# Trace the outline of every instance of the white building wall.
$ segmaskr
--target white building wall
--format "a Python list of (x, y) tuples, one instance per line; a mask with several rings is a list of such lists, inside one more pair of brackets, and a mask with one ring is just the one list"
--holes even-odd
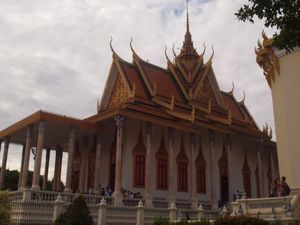
[[(257, 194), (255, 171), (257, 164), (257, 149), (255, 141), (240, 135), (236, 134), (232, 135), (231, 158), (232, 164), (227, 166), (231, 166), (232, 176), (229, 182), (231, 182), (232, 191), (243, 190), (243, 184), (242, 169), (244, 162), (245, 152), (247, 155), (248, 163), (251, 170), (251, 196), (256, 198)], [(133, 149), (137, 143), (140, 130), (140, 122), (126, 117), (124, 122), (123, 141), (122, 166), (122, 187), (133, 192), (140, 192), (144, 195), (144, 188), (138, 188), (133, 186)], [(220, 186), (219, 169), (218, 160), (222, 157), (223, 143), (223, 134), (214, 131), (215, 137), (214, 153), (215, 157), (213, 164), (216, 174), (214, 177), (210, 177), (210, 153), (209, 155), (210, 147), (209, 133), (208, 129), (201, 129), (196, 144), (197, 157), (199, 153), (199, 139), (201, 139), (203, 156), (206, 161), (206, 194), (196, 194), (197, 198), (202, 201), (209, 201), (211, 197), (210, 179), (213, 179), (213, 185), (215, 185), (216, 195), (217, 199), (220, 199)], [(151, 144), (151, 188), (152, 196), (158, 198), (168, 198), (168, 190), (156, 190), (156, 154), (159, 148), (162, 136), (164, 139), (165, 147), (168, 152), (169, 150), (168, 134), (169, 128), (154, 124), (152, 129)], [(101, 132), (101, 144), (102, 142), (101, 157), (100, 184), (104, 187), (108, 184), (109, 178), (110, 149), (116, 134), (114, 121), (108, 121), (105, 127), (105, 132)], [(189, 199), (191, 195), (191, 179), (196, 179), (188, 176), (188, 192), (177, 192), (177, 167), (176, 158), (180, 150), (182, 137), (183, 137), (185, 150), (190, 164), (191, 160), (191, 152), (190, 133), (183, 131), (177, 130), (175, 135), (174, 152), (174, 172), (175, 196), (179, 199)], [(262, 161), (264, 196), (268, 196), (268, 188), (267, 173), (269, 166), (269, 152), (262, 148), (261, 156)], [(143, 141), (146, 148), (146, 123), (142, 121), (142, 127)], [(191, 169), (189, 165), (187, 174), (191, 174)], [(275, 160), (275, 169), (278, 170), (277, 164)], [(277, 159), (275, 153), (273, 158)], [(232, 196), (233, 192), (228, 195)]]

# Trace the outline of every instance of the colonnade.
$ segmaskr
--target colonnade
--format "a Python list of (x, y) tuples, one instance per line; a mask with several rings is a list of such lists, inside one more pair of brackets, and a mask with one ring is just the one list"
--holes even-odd
[[(37, 140), (36, 153), (34, 157), (34, 167), (31, 188), (33, 190), (47, 189), (48, 174), (49, 170), (50, 152), (49, 148), (46, 149), (46, 156), (44, 172), (44, 176), (43, 180), (42, 187), (40, 187), (40, 175), (41, 169), (42, 153), (44, 148), (45, 130), (45, 121), (38, 121), (38, 133)], [(33, 137), (32, 133), (33, 131), (33, 126), (31, 125), (26, 128), (26, 135), (25, 144), (23, 145), (19, 178), (18, 185), (18, 190), (23, 190), (27, 188), (31, 147), (32, 149)], [(61, 148), (57, 146), (55, 159), (54, 176), (53, 181), (53, 185), (52, 189), (56, 191), (61, 191), (61, 180), (62, 160), (63, 152)], [(70, 129), (69, 147), (68, 151), (69, 153), (69, 157), (67, 171), (68, 176), (67, 176), (65, 191), (71, 190), (71, 179), (70, 181), (72, 166), (72, 153), (74, 152), (75, 144), (75, 134), (76, 128), (72, 127)], [(6, 137), (4, 140), (5, 145), (4, 146), (1, 171), (0, 176), (0, 189), (4, 188), (4, 177), (6, 169), (8, 150), (10, 142), (10, 138)], [(0, 145), (0, 151), (1, 149), (1, 143)]]
[[(122, 157), (123, 133), (123, 126), (124, 116), (114, 116), (117, 131), (116, 136), (116, 164), (115, 173), (114, 204), (118, 205), (122, 203), (121, 185), (122, 185)], [(145, 201), (145, 205), (149, 207), (153, 206), (153, 197), (151, 191), (152, 184), (151, 179), (153, 171), (151, 171), (151, 164), (153, 136), (153, 123), (146, 122), (146, 146), (145, 169), (145, 189), (144, 193)], [(169, 128), (168, 133), (168, 155), (169, 159), (168, 189), (168, 194), (169, 204), (176, 203), (175, 190), (176, 185), (175, 182), (175, 152), (174, 148), (176, 132), (175, 128)], [(41, 190), (39, 182), (41, 168), (42, 152), (44, 147), (45, 131), (45, 122), (41, 120), (38, 124), (38, 131), (36, 151), (32, 183), (31, 190)], [(23, 147), (19, 183), (19, 189), (22, 190), (27, 187), (28, 172), (30, 156), (30, 150), (32, 147), (32, 134), (33, 126), (27, 128), (25, 145)], [(197, 155), (196, 142), (197, 144), (197, 135), (191, 133), (190, 136), (190, 161), (189, 165), (191, 173), (192, 179), (190, 179), (190, 197), (192, 208), (198, 207), (195, 176), (196, 178), (196, 168), (195, 163)], [(70, 131), (68, 145), (68, 159), (66, 175), (65, 192), (71, 192), (72, 172), (75, 149), (76, 137), (78, 128), (70, 127)], [(215, 132), (210, 130), (209, 133), (209, 177), (214, 178), (219, 177), (219, 172), (215, 165), (216, 160), (215, 149)], [(58, 148), (56, 150), (53, 190), (60, 191), (61, 174), (62, 164), (62, 149)], [(233, 194), (232, 181), (232, 158), (231, 160), (232, 142), (230, 136), (226, 135), (226, 150), (228, 165), (228, 184), (229, 200), (232, 200), (231, 192)], [(101, 142), (100, 136), (98, 133), (97, 140), (95, 162), (94, 187), (94, 191), (97, 192), (99, 188), (100, 180)], [(0, 188), (3, 188), (4, 176), (4, 172), (6, 168), (7, 157), (9, 145), (9, 136), (4, 141), (4, 146), (2, 163), (2, 167), (0, 175)], [(210, 196), (213, 209), (218, 207), (217, 188), (216, 179), (209, 179), (210, 183)], [(263, 196), (263, 180), (262, 173), (261, 150), (257, 149), (257, 158), (259, 174), (259, 186), (260, 196)], [(42, 189), (46, 189), (47, 184), (49, 167), (50, 149), (46, 149), (46, 156), (44, 172), (44, 180), (42, 185)], [(80, 173), (79, 191), (86, 189), (87, 175), (82, 178)], [(275, 177), (275, 171), (274, 156), (271, 154), (270, 158), (272, 177)], [(80, 172), (87, 174), (85, 170)]]

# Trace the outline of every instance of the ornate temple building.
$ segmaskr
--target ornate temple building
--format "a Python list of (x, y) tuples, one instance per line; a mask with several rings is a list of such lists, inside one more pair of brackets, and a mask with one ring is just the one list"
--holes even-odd
[[(204, 60), (205, 48), (201, 54), (194, 48), (187, 14), (187, 28), (181, 50), (178, 56), (173, 49), (174, 59), (167, 58), (167, 68), (161, 68), (140, 58), (131, 45), (133, 56), (132, 62), (125, 61), (112, 49), (112, 62), (103, 93), (97, 105), (97, 114), (85, 119), (76, 119), (43, 111), (39, 111), (5, 129), (0, 132), (0, 140), (4, 143), (0, 187), (3, 186), (9, 142), (24, 145), (20, 165), (19, 190), (29, 187), (33, 190), (46, 189), (48, 174), (50, 150), (56, 154), (53, 190), (68, 192), (99, 192), (99, 188), (110, 185), (114, 191), (112, 196), (115, 205), (123, 203), (122, 189), (141, 193), (148, 208), (161, 202), (180, 204), (187, 203), (192, 208), (197, 208), (199, 203), (205, 203), (215, 209), (231, 200), (235, 190), (245, 191), (247, 197), (261, 197), (269, 195), (269, 181), (279, 177), (276, 146), (267, 128), (260, 130), (244, 103), (244, 99), (238, 103), (232, 92), (225, 92), (220, 90), (212, 65), (213, 53), (208, 62)], [(61, 190), (62, 151), (68, 153), (68, 160), (65, 183), (65, 189)], [(31, 149), (35, 149), (34, 169), (32, 183), (28, 184), (28, 171)], [(46, 164), (44, 170), (44, 184), (40, 185), (42, 151), (46, 151)]]

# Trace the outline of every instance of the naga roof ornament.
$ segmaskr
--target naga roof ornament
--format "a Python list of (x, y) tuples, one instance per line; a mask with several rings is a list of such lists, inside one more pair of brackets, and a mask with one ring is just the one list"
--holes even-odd
[(275, 81), (275, 71), (279, 74), (280, 74), (280, 70), (279, 61), (278, 57), (275, 54), (272, 45), (272, 39), (267, 37), (267, 36), (263, 30), (262, 34), (263, 40), (262, 44), (260, 40), (258, 40), (258, 45), (257, 49), (255, 46), (256, 60), (259, 66), (263, 69), (265, 78), (266, 78), (269, 86), (271, 87), (271, 81)]

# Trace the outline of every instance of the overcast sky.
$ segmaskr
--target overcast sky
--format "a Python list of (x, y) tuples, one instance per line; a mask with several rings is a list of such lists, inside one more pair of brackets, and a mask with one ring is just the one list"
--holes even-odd
[[(171, 48), (174, 43), (178, 52), (182, 44), (185, 31), (185, 0), (113, 0), (0, 0), (0, 26), (1, 30), (0, 41), (0, 130), (1, 130), (40, 109), (83, 119), (96, 113), (96, 102), (101, 95), (109, 70), (112, 59), (112, 54), (109, 45), (110, 37), (113, 37), (113, 46), (117, 53), (125, 60), (132, 61), (132, 53), (129, 46), (131, 36), (135, 50), (144, 59), (165, 68), (167, 63), (164, 54), (165, 45), (169, 47), (169, 56), (171, 56)], [(260, 127), (266, 122), (274, 128), (271, 93), (269, 88), (260, 68), (256, 63), (254, 49), (263, 29), (263, 23), (259, 21), (254, 24), (238, 22), (233, 13), (247, 1), (241, 0), (190, 0), (189, 6), (191, 23), (190, 27), (195, 47), (201, 52), (203, 43), (208, 47), (205, 56), (207, 60), (210, 56), (212, 44), (215, 50), (213, 66), (220, 88), (225, 91), (229, 91), (234, 81), (235, 87), (234, 94), (239, 101), (243, 98), (243, 89), (246, 94), (245, 103)], [(12, 169), (19, 168), (20, 158), (20, 147), (13, 146), (9, 153), (8, 168)], [(268, 35), (272, 34), (271, 30), (264, 29)]]

